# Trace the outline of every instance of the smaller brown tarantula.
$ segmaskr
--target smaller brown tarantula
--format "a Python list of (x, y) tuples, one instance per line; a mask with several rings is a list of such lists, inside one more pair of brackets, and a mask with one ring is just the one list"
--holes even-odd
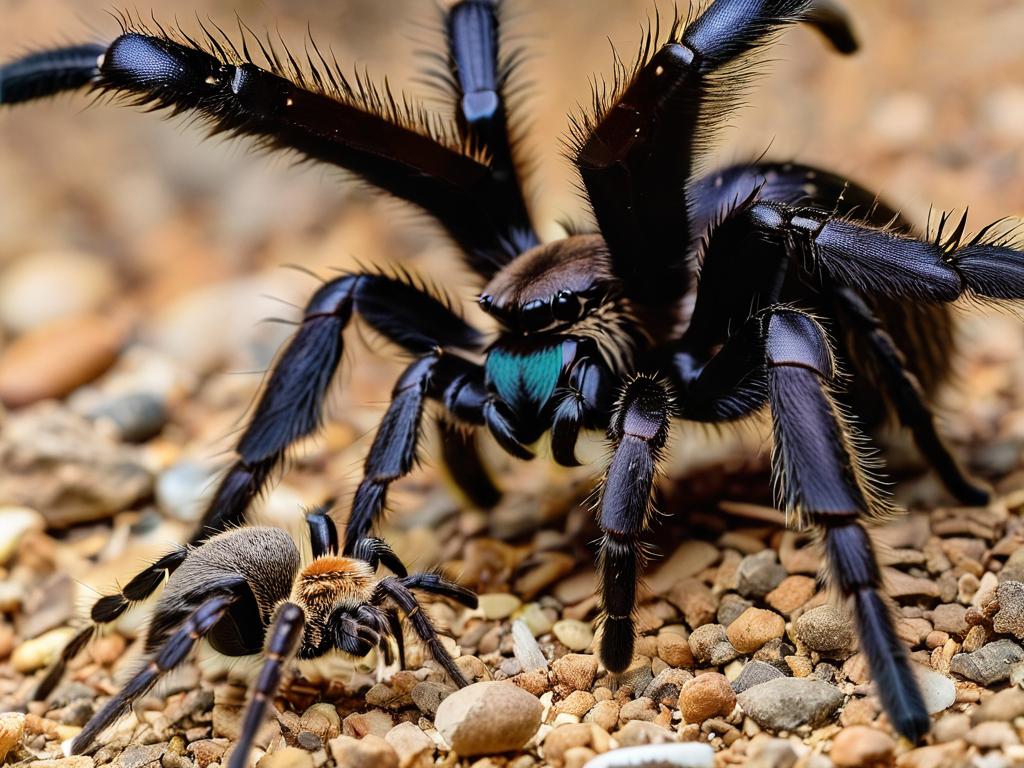
[[(35, 699), (45, 698), (60, 680), (68, 663), (86, 646), (100, 625), (114, 621), (136, 600), (146, 597), (170, 573), (147, 628), (144, 665), (86, 725), (70, 745), (71, 754), (83, 754), (103, 732), (166, 674), (184, 662), (203, 640), (220, 655), (232, 658), (264, 656), (229, 768), (244, 768), (255, 737), (288, 666), (293, 665), (300, 671), (313, 670), (335, 655), (363, 658), (376, 649), (386, 664), (405, 663), (402, 616), (433, 657), (460, 688), (468, 682), (438, 638), (438, 633), (413, 592), (417, 590), (446, 597), (475, 609), (478, 600), (473, 593), (432, 572), (409, 574), (394, 552), (379, 538), (362, 538), (349, 556), (338, 556), (335, 525), (323, 509), (308, 514), (314, 559), (303, 566), (298, 545), (282, 529), (263, 527), (241, 527), (214, 535), (196, 548), (175, 550), (131, 580), (119, 593), (100, 598), (92, 609), (93, 622), (72, 640), (36, 690)], [(380, 564), (394, 574), (379, 579), (375, 573)]]

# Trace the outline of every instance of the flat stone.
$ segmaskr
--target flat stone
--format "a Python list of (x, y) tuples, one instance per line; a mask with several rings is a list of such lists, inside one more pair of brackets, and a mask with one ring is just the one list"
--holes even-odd
[(744, 665), (738, 677), (731, 684), (735, 693), (739, 694), (757, 685), (784, 676), (783, 672), (773, 665), (762, 661), (753, 660)]
[(649, 588), (655, 594), (665, 594), (677, 582), (696, 575), (716, 562), (720, 556), (719, 548), (709, 543), (695, 540), (690, 540), (685, 542), (646, 579)]
[(965, 619), (967, 608), (962, 605), (951, 603), (939, 605), (927, 614), (935, 629), (962, 637), (966, 634), (969, 628)]
[(1024, 660), (1024, 649), (1014, 641), (1007, 639), (1002, 639), (988, 644), (973, 652), (956, 654), (951, 658), (950, 671), (979, 684), (988, 685), (1008, 679), (1013, 665)]
[(917, 681), (927, 710), (929, 714), (935, 714), (944, 711), (953, 705), (956, 699), (956, 687), (952, 680), (942, 673), (920, 664), (912, 664), (911, 668)]
[(941, 593), (936, 580), (915, 577), (891, 567), (882, 567), (883, 581), (887, 594), (893, 598), (907, 598), (916, 597), (939, 598)]
[(113, 764), (118, 768), (140, 768), (150, 764), (159, 762), (161, 757), (167, 748), (167, 743), (139, 746), (129, 746), (121, 754)]
[(329, 744), (330, 751), (336, 763), (347, 768), (400, 768), (398, 755), (392, 747), (383, 738), (371, 734), (359, 739), (343, 735), (331, 740)]
[(744, 712), (763, 728), (774, 731), (784, 730), (791, 731), (802, 726), (818, 727), (828, 721), (835, 713), (844, 700), (844, 695), (834, 686), (817, 679), (780, 677), (749, 688), (737, 697)]
[(990, 721), (1011, 722), (1018, 717), (1024, 716), (1024, 692), (1018, 686), (1000, 691), (985, 699), (979, 707), (971, 713), (971, 723), (976, 725), (982, 722)]
[(793, 575), (787, 577), (775, 588), (764, 596), (766, 603), (774, 609), (787, 616), (791, 614), (810, 600), (816, 594), (816, 583), (813, 578), (803, 575)]

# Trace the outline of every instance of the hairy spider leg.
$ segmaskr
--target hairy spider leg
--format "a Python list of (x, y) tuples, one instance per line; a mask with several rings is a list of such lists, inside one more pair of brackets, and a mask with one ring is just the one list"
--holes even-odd
[(339, 538), (337, 528), (329, 513), (332, 503), (326, 503), (308, 512), (306, 516), (307, 527), (309, 532), (312, 557), (317, 558), (327, 555), (336, 555), (339, 550)]
[(453, 483), (470, 504), (480, 509), (491, 509), (498, 505), (503, 493), (495, 484), (481, 456), (476, 430), (467, 429), (450, 418), (442, 415), (435, 419), (441, 436), (440, 443), (442, 466)]
[(140, 671), (97, 713), (92, 717), (71, 743), (70, 754), (81, 754), (89, 748), (102, 731), (119, 718), (164, 675), (185, 661), (197, 644), (223, 617), (238, 597), (232, 594), (218, 594), (205, 600), (166, 641)]
[(571, 467), (580, 465), (575, 454), (575, 448), (581, 431), (585, 428), (607, 428), (607, 416), (614, 406), (617, 381), (604, 362), (586, 355), (577, 359), (573, 364), (561, 393), (556, 392), (558, 403), (553, 414), (551, 426), (551, 444), (552, 456), (559, 465)]
[[(411, 202), (439, 221), (458, 245), (469, 266), (485, 276), (516, 255), (522, 222), (509, 218), (507, 182), (497, 180), (491, 168), (473, 156), (452, 131), (409, 100), (377, 88), (361, 73), (350, 83), (334, 62), (328, 63), (314, 42), (302, 65), (287, 51), (283, 55), (245, 30), (239, 46), (225, 36), (208, 35), (204, 48), (181, 33), (156, 35), (127, 29), (107, 47), (80, 46), (35, 52), (0, 66), (0, 83), (6, 83), (0, 104), (10, 104), (82, 87), (122, 96), (131, 104), (180, 113), (192, 110), (205, 120), (210, 132), (254, 138), (263, 149), (293, 151), (304, 158), (340, 166), (384, 191)], [(251, 42), (260, 48), (271, 71), (254, 64), (247, 48)]]
[(228, 764), (228, 768), (246, 768), (256, 735), (265, 718), (268, 705), (279, 688), (287, 664), (297, 651), (302, 641), (305, 618), (302, 608), (290, 601), (279, 605), (267, 634), (267, 641), (264, 653), (265, 660), (254, 685), (251, 698), (246, 708), (239, 737)]
[(370, 601), (373, 605), (380, 605), (389, 601), (404, 615), (416, 634), (432, 656), (459, 687), (466, 687), (469, 682), (458, 665), (441, 643), (436, 629), (411, 590), (413, 588), (453, 598), (465, 605), (476, 608), (477, 602), (476, 595), (436, 575), (436, 581), (416, 580), (424, 574), (417, 574), (403, 579), (396, 576), (386, 577), (379, 582)]
[(716, 0), (682, 30), (678, 17), (669, 32), (669, 41), (654, 53), (651, 46), (658, 44), (658, 30), (647, 37), (638, 57), (638, 67), (610, 103), (595, 92), (594, 114), (575, 118), (573, 156), (601, 231), (611, 251), (614, 271), (624, 283), (626, 296), (642, 304), (660, 306), (676, 303), (690, 288), (693, 270), (687, 258), (695, 232), (692, 214), (692, 195), (686, 190), (700, 155), (705, 151), (716, 126), (724, 121), (749, 68), (739, 66), (750, 52), (763, 45), (786, 26), (800, 19), (814, 4), (809, 0)]
[(844, 325), (855, 329), (867, 342), (874, 353), (873, 357), (883, 377), (883, 382), (893, 401), (896, 412), (902, 424), (911, 431), (917, 447), (952, 494), (962, 503), (972, 506), (984, 506), (989, 502), (990, 492), (970, 480), (938, 433), (933, 412), (928, 404), (919, 380), (907, 367), (905, 357), (876, 315), (862, 298), (852, 288), (836, 288), (832, 294)]
[[(774, 446), (772, 462), (783, 508), (798, 527), (812, 526), (822, 531), (833, 584), (853, 602), (861, 648), (869, 664), (878, 695), (896, 730), (915, 742), (928, 731), (929, 719), (905, 649), (896, 632), (889, 611), (881, 596), (881, 573), (861, 517), (881, 518), (890, 508), (878, 489), (871, 485), (864, 467), (863, 449), (831, 393), (838, 380), (832, 348), (823, 328), (805, 312), (776, 307), (759, 313), (723, 347), (688, 387), (681, 409), (683, 419), (714, 422), (742, 417), (759, 409), (767, 401), (772, 415)], [(760, 366), (752, 369), (749, 361), (760, 357)]]
[(49, 669), (32, 694), (33, 700), (45, 700), (64, 676), (67, 666), (93, 639), (99, 626), (116, 621), (135, 603), (145, 600), (151, 596), (156, 590), (184, 560), (188, 553), (187, 548), (179, 548), (165, 555), (132, 578), (118, 593), (101, 597), (94, 604), (91, 610), (91, 623), (72, 638), (62, 650), (58, 659)]
[(436, 357), (435, 349), (450, 347), (474, 350), (481, 345), (480, 335), (439, 300), (406, 281), (374, 274), (346, 275), (323, 285), (310, 300), (300, 327), (275, 364), (249, 424), (235, 449), (239, 457), (224, 476), (201, 522), (197, 537), (206, 538), (206, 531), (218, 531), (243, 522), (250, 502), (262, 489), (273, 468), (279, 465), (291, 443), (315, 432), (320, 426), (324, 401), (343, 352), (342, 334), (354, 311), (377, 333), (414, 355)]
[(642, 536), (652, 520), (654, 483), (673, 414), (673, 398), (666, 381), (640, 376), (625, 385), (612, 416), (609, 433), (614, 445), (614, 452), (601, 484), (599, 502), (599, 524), (603, 532), (598, 561), (598, 569), (601, 577), (600, 656), (605, 667), (613, 673), (624, 672), (632, 661), (636, 635), (634, 617), (638, 582), (644, 559)]
[(100, 60), (106, 50), (106, 46), (95, 44), (81, 44), (31, 53), (0, 67), (0, 105), (11, 105), (52, 96), (63, 92), (77, 90), (93, 82), (99, 75)]
[(388, 544), (381, 539), (372, 537), (364, 537), (357, 541), (352, 549), (351, 556), (369, 563), (375, 570), (379, 565), (383, 565), (394, 574), (400, 577), (406, 577), (408, 573), (405, 566)]
[(500, 0), (462, 0), (449, 6), (446, 13), (445, 25), (448, 41), (449, 84), (456, 104), (456, 121), (460, 135), (472, 148), (483, 152), (492, 174), (496, 198), (501, 199), (498, 207), (506, 219), (502, 230), (512, 237), (516, 253), (524, 252), (538, 244), (539, 240), (531, 223), (514, 156), (513, 142), (509, 132), (507, 96), (508, 80), (522, 54), (519, 50), (506, 59), (501, 52)]

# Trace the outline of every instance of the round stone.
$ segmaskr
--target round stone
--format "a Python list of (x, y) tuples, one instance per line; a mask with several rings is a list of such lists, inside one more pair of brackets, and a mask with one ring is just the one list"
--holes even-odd
[(497, 754), (522, 748), (536, 732), (541, 723), (543, 706), (537, 697), (508, 682), (485, 681), (473, 684), (451, 694), (440, 703), (434, 721), (435, 726), (452, 750), (462, 756)]

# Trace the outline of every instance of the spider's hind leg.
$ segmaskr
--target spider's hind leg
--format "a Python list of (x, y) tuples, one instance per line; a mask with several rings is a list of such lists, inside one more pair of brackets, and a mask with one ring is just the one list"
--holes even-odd
[(882, 378), (882, 383), (888, 393), (900, 422), (911, 431), (918, 449), (948, 489), (961, 503), (973, 506), (985, 506), (991, 495), (986, 489), (970, 479), (961, 467), (937, 430), (934, 416), (917, 377), (907, 368), (906, 359), (894, 340), (868, 305), (852, 288), (839, 288), (833, 292), (841, 322), (849, 324), (863, 340)]

